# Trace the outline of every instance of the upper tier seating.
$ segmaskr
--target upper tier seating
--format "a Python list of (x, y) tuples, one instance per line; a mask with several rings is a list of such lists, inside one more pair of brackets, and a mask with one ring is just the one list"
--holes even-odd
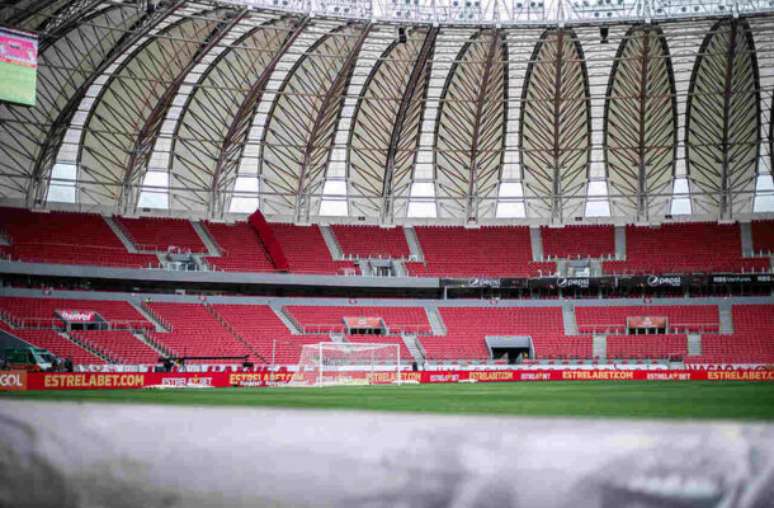
[(687, 361), (699, 363), (705, 362), (712, 363), (765, 363), (774, 364), (774, 305), (733, 305), (732, 310), (734, 333), (730, 335), (702, 334), (702, 355), (698, 357), (689, 357)]
[(105, 354), (110, 358), (124, 364), (156, 364), (161, 355), (142, 342), (129, 332), (125, 331), (73, 331), (72, 336), (84, 343)]
[(13, 334), (36, 347), (45, 349), (57, 356), (57, 357), (68, 358), (75, 364), (82, 365), (95, 365), (104, 364), (105, 361), (86, 350), (69, 340), (59, 335), (56, 331), (49, 329), (41, 330), (13, 330)]
[(447, 336), (427, 336), (420, 339), (429, 360), (465, 359), (470, 360), (485, 360), (490, 357), (485, 341), (485, 336), (531, 336), (537, 358), (573, 357), (584, 358), (592, 358), (592, 340), (590, 336), (564, 336), (563, 329), (562, 312), (560, 307), (538, 307), (534, 308), (439, 308), (448, 332)]
[(261, 305), (215, 304), (213, 307), (218, 314), (230, 324), (237, 333), (269, 362), (274, 356), (274, 362), (278, 364), (294, 364), (298, 362), (301, 349), (304, 344), (315, 344), (321, 342), (330, 342), (330, 337), (322, 335), (293, 335), (268, 305)]
[[(261, 362), (252, 353), (249, 348), (224, 327), (207, 309), (205, 305), (201, 304), (151, 302), (145, 305), (173, 328), (169, 333), (149, 332), (150, 337), (172, 353), (181, 356), (239, 356), (248, 355), (251, 361)], [(202, 360), (201, 363), (235, 363), (237, 360)]]
[(663, 335), (653, 334), (649, 335), (608, 335), (606, 341), (606, 355), (608, 359), (651, 359), (677, 357), (685, 357), (687, 353), (687, 336), (675, 334)]
[(205, 227), (221, 249), (221, 257), (208, 257), (207, 262), (220, 270), (242, 272), (268, 272), (275, 271), (268, 256), (256, 233), (248, 223), (242, 222), (232, 224), (214, 223), (208, 222)]
[(572, 225), (560, 228), (540, 227), (544, 257), (549, 258), (593, 258), (614, 257), (615, 251), (614, 226)]
[(138, 249), (154, 251), (167, 251), (171, 246), (196, 253), (208, 252), (189, 220), (180, 219), (148, 217), (136, 218), (115, 217), (115, 221), (120, 224)]
[(768, 220), (766, 221), (753, 221), (751, 224), (751, 230), (753, 241), (753, 248), (756, 253), (761, 252), (772, 254), (774, 254), (774, 220)]
[(418, 307), (384, 307), (350, 306), (287, 306), (286, 310), (306, 332), (318, 332), (323, 333), (331, 331), (343, 332), (346, 328), (343, 321), (343, 317), (381, 317), (391, 333), (407, 332), (411, 333), (428, 334), (432, 332), (424, 308)]
[(281, 244), (289, 264), (290, 272), (301, 273), (326, 274), (340, 274), (345, 270), (355, 271), (355, 265), (347, 261), (336, 261), (332, 259), (318, 226), (299, 226), (281, 223), (275, 223), (271, 225), (277, 241)]
[(42, 213), (16, 208), (0, 208), (0, 229), (4, 230), (13, 243), (8, 250), (13, 258), (21, 261), (89, 265), (99, 265), (138, 268), (158, 265), (158, 259), (154, 255), (140, 254), (130, 254), (100, 215), (79, 213), (59, 212)]
[(332, 229), (344, 255), (350, 255), (361, 258), (409, 258), (410, 252), (402, 227), (386, 228), (374, 226), (340, 225), (333, 225)]
[(17, 323), (27, 321), (29, 326), (50, 321), (55, 322), (55, 311), (60, 310), (94, 311), (107, 321), (117, 325), (131, 324), (132, 329), (150, 329), (154, 327), (133, 307), (127, 301), (96, 300), (83, 300), (54, 298), (0, 297), (0, 311), (4, 311), (11, 315)]
[(461, 277), (534, 276), (540, 272), (544, 274), (556, 272), (555, 263), (535, 263), (531, 261), (532, 257), (529, 231), (528, 227), (482, 227), (478, 229), (468, 229), (460, 227), (416, 227), (415, 231), (424, 253), (425, 263), (406, 263), (412, 275)]
[(742, 259), (740, 231), (738, 224), (690, 223), (677, 223), (653, 227), (626, 226), (627, 261), (604, 261), (603, 266), (606, 273), (671, 273), (764, 271), (769, 269), (769, 260), (764, 258)]
[(575, 311), (577, 325), (579, 333), (625, 333), (627, 317), (668, 317), (668, 329), (682, 331), (701, 331), (710, 332), (717, 331), (719, 327), (719, 315), (717, 306), (709, 305), (671, 306), (644, 305), (640, 306), (618, 306), (614, 307), (606, 306), (576, 306)]

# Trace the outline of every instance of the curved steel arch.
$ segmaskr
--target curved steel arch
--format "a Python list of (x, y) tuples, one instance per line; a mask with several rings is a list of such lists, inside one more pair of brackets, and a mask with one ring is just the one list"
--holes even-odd
[(300, 169), (296, 207), (296, 221), (309, 222), (311, 207), (311, 195), (323, 182), (316, 181), (324, 172), (327, 159), (326, 154), (330, 151), (334, 138), (336, 124), (343, 104), (344, 93), (351, 77), (357, 57), (373, 25), (370, 23), (362, 28), (359, 36), (339, 70), (334, 81), (326, 93), (311, 130), (311, 135), (308, 139), (305, 147), (303, 163)]
[[(521, 168), (525, 189), (527, 215), (547, 215), (552, 222), (560, 222), (571, 209), (565, 210), (565, 199), (571, 197), (585, 198), (582, 191), (588, 179), (589, 161), (591, 146), (591, 113), (588, 99), (589, 95), (588, 74), (580, 42), (572, 29), (549, 29), (544, 32), (535, 47), (525, 78), (520, 115), (519, 149), (521, 160)], [(553, 47), (547, 45), (548, 37), (555, 37), (556, 48), (554, 52), (553, 69), (546, 71), (536, 67), (541, 60), (541, 53), (545, 50), (551, 52)], [(563, 103), (567, 103), (574, 86), (576, 94), (581, 93), (583, 97), (563, 109)], [(566, 72), (572, 72), (569, 84)], [(530, 94), (538, 94), (535, 99)], [(569, 36), (570, 42), (564, 43)]]
[[(38, 206), (44, 203), (48, 187), (48, 178), (43, 176), (49, 174), (53, 166), (57, 153), (72, 119), (85, 95), (94, 82), (114, 61), (172, 11), (182, 4), (184, 0), (179, 0), (168, 9), (161, 9), (151, 14), (145, 13), (130, 26), (128, 30), (90, 72), (88, 76), (70, 96), (51, 124), (34, 161), (31, 174), (32, 176), (27, 187), (27, 206)], [(101, 12), (123, 8), (123, 6), (110, 6)], [(100, 15), (99, 11), (88, 17), (86, 21)]]
[[(315, 54), (333, 41), (336, 36), (347, 37), (343, 32), (355, 30), (360, 24), (337, 25), (315, 40), (301, 57), (296, 60), (282, 82), (270, 107), (260, 141), (260, 170), (261, 180), (270, 188), (268, 192), (262, 189), (262, 194), (268, 198), (261, 201), (285, 212), (291, 211), (295, 221), (300, 219), (300, 190), (303, 179), (301, 173), (310, 139), (317, 135), (312, 131), (318, 116), (312, 109), (316, 98), (322, 93), (322, 102), (329, 94), (331, 85), (339, 77), (341, 68), (335, 61), (348, 59), (352, 54), (346, 43), (338, 48), (334, 48), (335, 56)], [(312, 81), (308, 86), (319, 87), (310, 93), (287, 90), (292, 86), (301, 86), (299, 75), (306, 62), (313, 62), (309, 71), (303, 71), (307, 78)], [(299, 107), (304, 105), (294, 103), (290, 97), (297, 97), (308, 102), (304, 106), (310, 111), (300, 111)], [(280, 155), (284, 157), (282, 166), (274, 163), (272, 157), (277, 157), (278, 161)], [(318, 57), (327, 67), (320, 68), (314, 57)], [(281, 143), (269, 143), (276, 138)], [(296, 139), (287, 139), (292, 135)], [(329, 75), (335, 73), (334, 78)]]
[[(754, 188), (754, 177), (757, 173), (760, 124), (760, 98), (758, 94), (759, 79), (754, 44), (750, 28), (745, 19), (721, 19), (712, 28), (703, 41), (692, 73), (686, 112), (686, 144), (687, 172), (691, 183), (699, 192), (694, 194), (692, 201), (710, 214), (716, 212), (720, 219), (730, 219), (736, 211), (752, 209), (752, 194), (746, 197)], [(709, 87), (716, 81), (723, 85), (719, 92)], [(718, 44), (723, 46), (716, 52), (712, 52)], [(741, 195), (741, 200), (735, 200), (736, 195)]]
[[(159, 21), (171, 16), (180, 16), (161, 29), (159, 33), (149, 37), (130, 53), (111, 74), (95, 99), (82, 128), (77, 159), (79, 173), (98, 173), (107, 180), (81, 186), (82, 191), (87, 188), (114, 206), (125, 203), (128, 163), (132, 155), (131, 148), (140, 130), (114, 128), (104, 129), (94, 128), (95, 119), (102, 123), (117, 121), (127, 122), (131, 119), (145, 122), (148, 118), (132, 117), (142, 113), (141, 97), (145, 101), (157, 99), (146, 95), (148, 91), (135, 87), (152, 83), (160, 83), (159, 98), (163, 97), (164, 82), (154, 75), (155, 82), (142, 76), (126, 75), (127, 69), (138, 66), (155, 68), (143, 71), (146, 76), (155, 72), (172, 72), (169, 77), (172, 83), (179, 74), (171, 64), (172, 59), (162, 55), (163, 63), (154, 57), (142, 58), (142, 55), (149, 55), (152, 48), (160, 48), (162, 40), (168, 40), (171, 44), (188, 45), (192, 58), (201, 47), (201, 42), (183, 39), (171, 34), (199, 21), (175, 10), (167, 12)], [(90, 139), (95, 141), (110, 153), (100, 153), (89, 144)], [(173, 57), (179, 69), (184, 69), (186, 64), (176, 52)], [(219, 10), (207, 8), (197, 11), (197, 17), (214, 13)], [(91, 166), (84, 163), (84, 154), (95, 159), (98, 164)], [(205, 18), (200, 24), (217, 24), (218, 20)], [(179, 4), (181, 11), (186, 11), (186, 1)], [(208, 34), (212, 31), (202, 28), (200, 32)], [(108, 95), (117, 105), (110, 105)], [(132, 95), (138, 100), (131, 103)], [(114, 186), (118, 190), (108, 190)], [(123, 111), (114, 111), (117, 107)], [(126, 156), (126, 162), (120, 159)], [(131, 83), (132, 89), (126, 84)]]
[[(671, 58), (665, 35), (658, 25), (634, 25), (627, 31), (617, 51), (607, 88), (604, 118), (603, 151), (607, 178), (619, 197), (612, 200), (613, 209), (625, 206), (617, 201), (626, 202), (639, 220), (647, 220), (653, 204), (649, 199), (649, 194), (668, 194), (674, 173), (678, 139), (677, 103)], [(630, 60), (635, 62), (631, 65), (625, 65)], [(620, 93), (617, 88), (624, 88)]]
[[(422, 107), (421, 101), (417, 101), (417, 90), (421, 89), (423, 96), (428, 79), (434, 44), (439, 31), (439, 27), (432, 27), (426, 34), (419, 53), (401, 97), (401, 101), (392, 128), (387, 149), (385, 171), (383, 177), (381, 197), (382, 202), (381, 223), (391, 223), (394, 217), (393, 202), (393, 189), (396, 172), (394, 167), (401, 163), (397, 161), (399, 146), (405, 137), (405, 124), (411, 110), (415, 111), (414, 118), (419, 119)], [(415, 133), (409, 133), (408, 139), (414, 137), (414, 152), (416, 152), (416, 144), (419, 133), (419, 121), (413, 123)]]
[(139, 195), (139, 185), (137, 181), (141, 176), (142, 169), (147, 167), (153, 147), (167, 112), (180, 87), (190, 72), (223, 38), (237, 23), (247, 15), (249, 9), (243, 8), (237, 12), (224, 12), (223, 17), (210, 32), (197, 51), (184, 67), (180, 69), (176, 78), (168, 85), (148, 116), (136, 137), (125, 172), (119, 202), (119, 206), (126, 212), (133, 212)]
[(216, 218), (222, 217), (226, 210), (226, 198), (222, 188), (222, 182), (230, 176), (236, 174), (246, 145), (246, 141), (259, 100), (263, 95), (271, 76), (280, 60), (287, 52), (309, 23), (311, 18), (306, 17), (301, 19), (295, 18), (295, 25), (280, 44), (279, 48), (258, 78), (252, 84), (248, 92), (239, 107), (228, 129), (218, 157), (212, 179), (209, 215)]

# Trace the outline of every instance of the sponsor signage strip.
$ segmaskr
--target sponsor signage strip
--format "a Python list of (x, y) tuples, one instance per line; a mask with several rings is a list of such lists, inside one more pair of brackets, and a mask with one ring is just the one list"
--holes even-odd
[(529, 279), (525, 278), (500, 278), (439, 279), (441, 287), (458, 288), (549, 289), (565, 289), (630, 288), (667, 288), (723, 286), (772, 286), (774, 282), (774, 275), (768, 274), (717, 274), (713, 275), (666, 275), (634, 276), (570, 277), (546, 277)]
[[(218, 388), (238, 386), (248, 387), (287, 383), (293, 376), (292, 372), (280, 371), (273, 374), (266, 372), (231, 373), (227, 372), (201, 373), (47, 373), (16, 371), (5, 371), (0, 374), (0, 390), (66, 390), (89, 389), (134, 389), (158, 386), (181, 387), (194, 385)], [(562, 369), (564, 370), (439, 371), (403, 372), (400, 377), (404, 381), (424, 383), (485, 382), (576, 381), (606, 380), (611, 381), (762, 381), (774, 382), (774, 369), (698, 370), (646, 370)], [(364, 372), (351, 372), (351, 379), (369, 378), (374, 384), (394, 382), (395, 374), (391, 372), (368, 373)]]

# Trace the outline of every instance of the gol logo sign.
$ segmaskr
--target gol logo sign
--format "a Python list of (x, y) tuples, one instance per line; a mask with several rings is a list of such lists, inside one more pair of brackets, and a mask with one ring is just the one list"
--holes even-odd
[(7, 371), (5, 372), (0, 372), (0, 391), (26, 390), (27, 380), (27, 372), (23, 371)]

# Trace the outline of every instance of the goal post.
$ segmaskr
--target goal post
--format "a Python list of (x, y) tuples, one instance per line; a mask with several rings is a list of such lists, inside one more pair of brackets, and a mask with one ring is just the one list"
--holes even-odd
[(287, 386), (328, 386), (390, 384), (400, 384), (400, 344), (322, 342), (317, 344), (303, 345), (297, 369)]

